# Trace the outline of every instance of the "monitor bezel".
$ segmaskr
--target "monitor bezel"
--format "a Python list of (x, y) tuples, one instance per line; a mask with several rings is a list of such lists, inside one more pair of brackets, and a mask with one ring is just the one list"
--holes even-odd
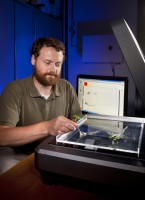
[[(123, 115), (126, 116), (128, 115), (128, 110), (127, 112), (128, 106), (128, 77), (114, 76), (98, 75), (93, 75), (89, 74), (91, 75), (83, 74), (78, 74), (76, 80), (77, 80), (76, 87), (77, 85), (76, 90), (78, 96), (79, 86), (79, 78), (91, 79), (102, 80), (106, 80), (119, 81), (123, 81), (124, 83), (125, 88), (124, 89), (124, 108)], [(86, 114), (87, 112), (82, 111)]]

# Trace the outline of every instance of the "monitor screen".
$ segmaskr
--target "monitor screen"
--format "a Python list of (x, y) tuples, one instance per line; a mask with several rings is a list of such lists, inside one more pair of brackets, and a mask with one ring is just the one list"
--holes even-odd
[(127, 111), (128, 83), (128, 79), (125, 77), (118, 77), (104, 76), (88, 75), (80, 74), (78, 75), (77, 76), (77, 92), (80, 105), (83, 112), (88, 113), (95, 113), (105, 115), (122, 116), (127, 115)]

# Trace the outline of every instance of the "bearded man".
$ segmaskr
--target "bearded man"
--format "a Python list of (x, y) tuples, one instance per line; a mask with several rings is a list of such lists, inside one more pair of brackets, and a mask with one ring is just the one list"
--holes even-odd
[(31, 58), (31, 63), (33, 66), (33, 72), (32, 76), (20, 80), (16, 80), (6, 85), (2, 92), (0, 99), (0, 158), (1, 162), (0, 167), (0, 173), (2, 173), (34, 151), (35, 147), (43, 140), (50, 135), (56, 136), (58, 134), (63, 134), (67, 132), (75, 130), (78, 124), (72, 121), (74, 115), (81, 115), (81, 111), (76, 92), (69, 82), (61, 78), (61, 71), (63, 62), (65, 58), (65, 48), (63, 43), (55, 38), (47, 37), (43, 37), (34, 41), (30, 50)]

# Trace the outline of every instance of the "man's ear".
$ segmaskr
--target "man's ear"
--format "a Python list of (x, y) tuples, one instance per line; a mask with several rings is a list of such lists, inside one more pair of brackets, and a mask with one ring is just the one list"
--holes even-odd
[(34, 55), (32, 55), (31, 58), (31, 64), (34, 65), (35, 65), (35, 62), (36, 60)]

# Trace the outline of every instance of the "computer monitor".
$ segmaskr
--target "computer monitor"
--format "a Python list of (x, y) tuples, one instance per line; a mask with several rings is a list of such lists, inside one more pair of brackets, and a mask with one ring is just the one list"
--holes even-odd
[(127, 77), (118, 77), (104, 76), (90, 75), (81, 74), (77, 75), (77, 92), (78, 98), (82, 111), (86, 113), (95, 113), (103, 115), (123, 116), (127, 115), (128, 92), (128, 81)]

